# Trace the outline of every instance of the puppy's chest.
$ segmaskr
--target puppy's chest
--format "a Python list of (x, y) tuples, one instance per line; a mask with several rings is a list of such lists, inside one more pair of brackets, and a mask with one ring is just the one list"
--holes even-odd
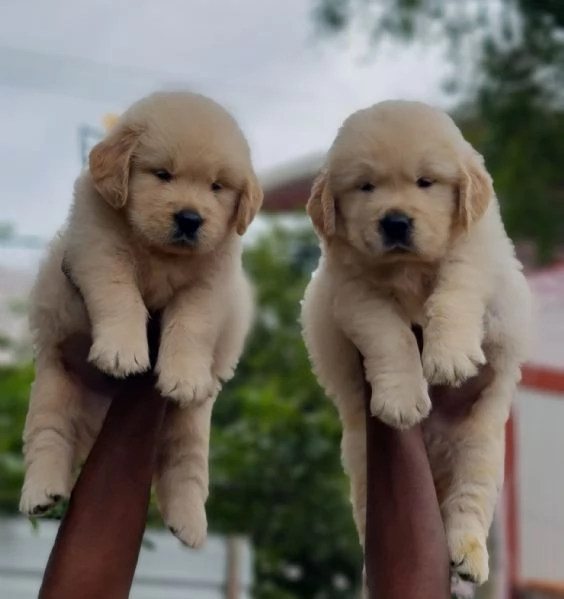
[(146, 305), (149, 310), (161, 310), (168, 304), (179, 290), (188, 288), (196, 281), (194, 265), (187, 262), (178, 262), (148, 259), (138, 265), (138, 284), (140, 292)]
[(411, 322), (415, 324), (424, 324), (424, 305), (432, 292), (435, 278), (432, 273), (398, 273), (397, 277), (393, 277), (386, 282), (387, 289), (393, 300), (399, 304), (402, 311)]

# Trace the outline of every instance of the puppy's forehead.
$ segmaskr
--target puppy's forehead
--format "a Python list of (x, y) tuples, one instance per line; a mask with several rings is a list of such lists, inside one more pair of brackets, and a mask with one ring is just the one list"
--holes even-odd
[(227, 163), (234, 168), (246, 166), (250, 158), (249, 146), (242, 132), (234, 118), (218, 104), (206, 97), (188, 93), (162, 93), (150, 97), (132, 108), (130, 118), (142, 131), (140, 142), (141, 150), (147, 159), (153, 159), (157, 161), (173, 162), (176, 168), (197, 167), (198, 162), (203, 169), (208, 162), (210, 167), (219, 163)]
[(427, 170), (446, 177), (454, 176), (457, 169), (456, 157), (461, 148), (467, 144), (458, 128), (448, 115), (427, 105), (416, 102), (383, 102), (367, 109), (361, 110), (351, 115), (343, 124), (328, 155), (329, 166), (333, 169), (361, 173), (392, 174), (397, 171), (407, 175), (424, 175)]

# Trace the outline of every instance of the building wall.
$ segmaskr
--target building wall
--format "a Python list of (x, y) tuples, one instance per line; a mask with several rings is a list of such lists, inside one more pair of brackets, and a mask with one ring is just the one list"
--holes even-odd
[[(150, 531), (145, 535), (151, 544), (151, 548), (142, 548), (131, 594), (129, 599), (226, 599), (225, 589), (227, 573), (227, 544), (225, 539), (218, 537), (210, 537), (203, 548), (197, 551), (186, 549), (167, 531)], [(47, 560), (57, 532), (57, 523), (52, 521), (41, 521), (37, 532), (33, 531), (30, 523), (24, 519), (0, 519), (0, 599), (36, 599)], [(240, 599), (249, 599), (253, 577), (251, 546), (244, 540), (240, 544), (239, 565), (239, 577), (243, 590)]]
[(516, 415), (517, 419), (517, 445), (519, 520), (521, 555), (521, 579), (538, 579), (564, 582), (564, 433), (564, 394), (554, 394), (521, 388), (518, 394)]

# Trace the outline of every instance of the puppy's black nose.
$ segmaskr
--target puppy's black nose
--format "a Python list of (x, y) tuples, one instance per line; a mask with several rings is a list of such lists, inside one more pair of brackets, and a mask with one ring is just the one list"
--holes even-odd
[(174, 219), (177, 230), (181, 235), (188, 237), (194, 237), (196, 233), (203, 223), (203, 218), (197, 212), (189, 210), (184, 210), (174, 214)]
[(379, 221), (379, 229), (384, 241), (385, 245), (389, 247), (401, 247), (405, 248), (409, 246), (411, 241), (412, 223), (412, 218), (400, 211), (390, 211)]

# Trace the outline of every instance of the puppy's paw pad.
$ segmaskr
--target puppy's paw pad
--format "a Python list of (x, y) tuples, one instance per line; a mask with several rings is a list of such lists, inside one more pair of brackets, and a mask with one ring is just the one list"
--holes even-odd
[(193, 503), (181, 511), (175, 510), (169, 514), (166, 520), (166, 524), (170, 531), (186, 546), (196, 549), (202, 546), (206, 539), (207, 535), (207, 520), (204, 503)]
[(130, 375), (141, 373), (147, 371), (150, 367), (150, 362), (148, 346), (146, 339), (140, 340), (136, 343), (126, 338), (119, 339), (114, 342), (104, 337), (95, 339), (87, 359), (102, 371), (112, 376), (119, 378), (124, 378)]
[(371, 414), (393, 428), (402, 429), (410, 428), (425, 419), (428, 415), (431, 409), (431, 401), (428, 392), (426, 383), (414, 385), (411, 389), (403, 387), (395, 391), (387, 390), (378, 390), (373, 393), (370, 406)]
[(462, 579), (480, 585), (487, 581), (489, 574), (488, 554), (485, 541), (479, 538), (474, 534), (463, 531), (452, 531), (448, 533), (448, 540), (451, 563), (451, 569)]
[(157, 387), (161, 394), (175, 401), (181, 406), (186, 406), (192, 404), (199, 404), (211, 399), (219, 392), (220, 386), (218, 381), (209, 374), (189, 377), (178, 378), (168, 375), (165, 370), (158, 375)]
[(447, 344), (430, 342), (424, 346), (422, 356), (423, 374), (430, 384), (446, 384), (454, 386), (459, 386), (466, 380), (476, 375), (480, 367), (486, 363), (486, 358), (479, 345), (469, 350), (463, 348), (453, 347)]
[(20, 501), (19, 509), (22, 514), (29, 516), (39, 517), (47, 514), (59, 505), (63, 501), (68, 499), (69, 493), (52, 489), (32, 489), (28, 487), (23, 489)]

